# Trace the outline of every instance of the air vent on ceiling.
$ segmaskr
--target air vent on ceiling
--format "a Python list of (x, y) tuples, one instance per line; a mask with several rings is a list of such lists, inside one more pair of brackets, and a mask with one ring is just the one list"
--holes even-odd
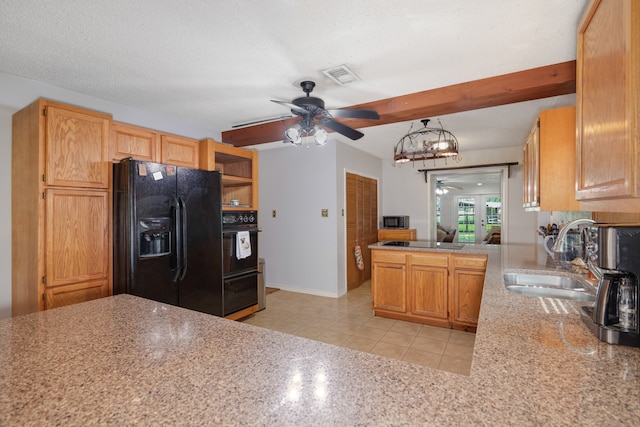
[(340, 85), (342, 85), (356, 81), (362, 81), (350, 68), (345, 65), (339, 65), (339, 66), (326, 70), (322, 70), (323, 75), (324, 74)]

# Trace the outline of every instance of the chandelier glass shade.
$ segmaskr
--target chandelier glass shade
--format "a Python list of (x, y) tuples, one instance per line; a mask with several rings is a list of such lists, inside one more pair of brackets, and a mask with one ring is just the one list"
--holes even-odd
[(328, 133), (318, 125), (313, 125), (312, 121), (305, 118), (300, 122), (292, 126), (285, 131), (285, 139), (283, 142), (289, 142), (297, 146), (301, 146), (304, 140), (308, 141), (312, 137), (316, 145), (324, 145), (328, 139)]
[(408, 133), (402, 137), (394, 147), (394, 163), (401, 164), (413, 161), (421, 161), (432, 160), (443, 158), (449, 158), (459, 161), (459, 145), (456, 137), (450, 132), (443, 129), (441, 123), (439, 128), (428, 127), (429, 118), (421, 120), (424, 127), (415, 131), (410, 128)]

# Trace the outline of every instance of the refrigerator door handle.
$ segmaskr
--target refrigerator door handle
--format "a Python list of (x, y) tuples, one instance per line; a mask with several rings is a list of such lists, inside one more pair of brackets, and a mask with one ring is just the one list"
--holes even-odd
[(188, 258), (187, 249), (187, 209), (186, 204), (182, 198), (179, 198), (180, 207), (181, 215), (181, 228), (182, 252), (182, 257), (181, 270), (179, 278), (181, 281), (185, 278), (187, 270), (187, 262)]
[(182, 235), (181, 237), (182, 223), (180, 201), (174, 197), (174, 206), (172, 206), (173, 211), (173, 215), (175, 235), (175, 250), (172, 251), (171, 267), (174, 272), (171, 279), (173, 282), (177, 282), (182, 268)]

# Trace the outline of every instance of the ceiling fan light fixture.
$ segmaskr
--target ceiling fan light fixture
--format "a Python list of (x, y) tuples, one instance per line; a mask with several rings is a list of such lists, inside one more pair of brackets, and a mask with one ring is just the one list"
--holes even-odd
[(328, 135), (326, 131), (316, 124), (314, 127), (314, 139), (316, 143), (316, 145), (325, 145), (328, 139)]
[(348, 118), (374, 120), (380, 120), (379, 114), (375, 110), (355, 109), (346, 109), (328, 110), (324, 108), (324, 103), (322, 99), (310, 96), (315, 86), (315, 82), (306, 80), (299, 84), (306, 95), (295, 99), (291, 102), (275, 100), (271, 101), (289, 108), (292, 114), (301, 118), (299, 122), (285, 130), (285, 137), (283, 142), (290, 142), (298, 146), (303, 145), (303, 139), (307, 148), (312, 137), (317, 145), (324, 145), (328, 140), (327, 129), (338, 133), (353, 140), (359, 139), (365, 134), (342, 123), (333, 119), (338, 118)]
[(285, 137), (288, 141), (297, 146), (300, 146), (302, 142), (302, 130), (300, 125), (299, 124), (295, 124), (289, 128), (285, 131)]

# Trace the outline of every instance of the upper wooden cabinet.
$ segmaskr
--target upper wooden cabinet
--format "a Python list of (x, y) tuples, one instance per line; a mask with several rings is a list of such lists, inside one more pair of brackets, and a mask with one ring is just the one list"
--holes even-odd
[(162, 134), (161, 137), (161, 150), (160, 163), (168, 164), (198, 169), (200, 165), (199, 156), (199, 141), (189, 138), (172, 135)]
[[(200, 140), (200, 169), (207, 170), (220, 170), (222, 174), (222, 196), (223, 210), (258, 210), (258, 152), (254, 150), (243, 149), (220, 143), (210, 139)], [(238, 200), (238, 205), (232, 205), (231, 200)]]
[(108, 115), (40, 99), (13, 115), (12, 146), (12, 315), (18, 315), (107, 296), (111, 293), (111, 192), (109, 148), (109, 132), (111, 121)]
[(524, 156), (524, 180), (523, 197), (524, 207), (528, 210), (555, 211), (581, 211), (580, 203), (576, 200), (575, 189), (575, 175), (576, 153), (575, 133), (576, 111), (575, 106), (550, 110), (545, 110), (540, 113), (525, 145)]
[(158, 132), (152, 130), (123, 123), (114, 122), (112, 126), (112, 150), (111, 159), (117, 162), (123, 159), (131, 157), (132, 159), (152, 162), (160, 162), (160, 140)]
[(45, 125), (45, 131), (44, 144), (46, 148), (46, 156), (45, 169), (42, 173), (48, 186), (61, 186), (93, 188), (108, 188), (110, 183), (109, 165), (108, 160), (110, 116), (73, 107), (49, 102), (42, 102), (42, 108)]
[(582, 210), (599, 211), (638, 212), (640, 208), (640, 134), (638, 118), (640, 114), (640, 3), (636, 0), (598, 0), (592, 2), (578, 27), (577, 67), (577, 197), (581, 202)]

